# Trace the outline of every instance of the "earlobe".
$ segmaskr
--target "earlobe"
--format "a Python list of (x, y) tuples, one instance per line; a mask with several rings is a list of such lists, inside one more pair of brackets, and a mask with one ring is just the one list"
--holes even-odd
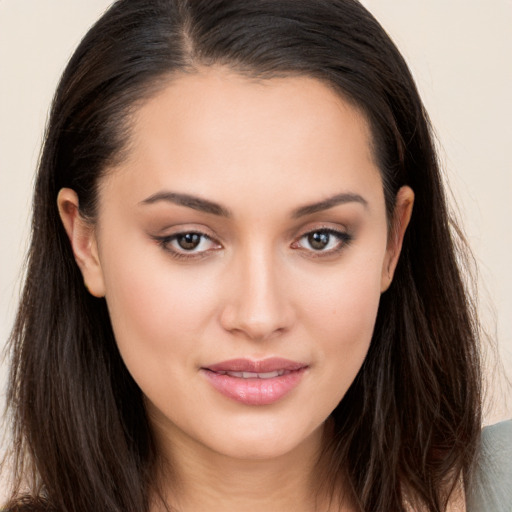
[(75, 260), (82, 273), (85, 288), (94, 296), (102, 298), (105, 294), (105, 289), (103, 275), (99, 258), (98, 249), (94, 227), (85, 219), (80, 215), (78, 196), (74, 190), (68, 188), (64, 188), (59, 191), (57, 201), (58, 209), (62, 223), (70, 241)]
[(404, 236), (410, 220), (412, 213), (414, 201), (414, 192), (409, 186), (403, 186), (396, 195), (395, 206), (393, 214), (384, 263), (382, 268), (381, 283), (381, 293), (387, 290), (391, 284), (402, 247)]

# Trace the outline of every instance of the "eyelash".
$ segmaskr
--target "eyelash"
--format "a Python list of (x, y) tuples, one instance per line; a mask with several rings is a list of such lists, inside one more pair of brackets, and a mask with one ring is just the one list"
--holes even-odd
[[(180, 260), (188, 260), (204, 258), (212, 251), (218, 250), (221, 246), (206, 234), (199, 231), (185, 231), (167, 236), (155, 236), (153, 237), (162, 248), (166, 251), (174, 258)], [(200, 245), (204, 241), (209, 241), (216, 245), (217, 247), (196, 252), (192, 250), (188, 251), (182, 248), (181, 249), (173, 248), (172, 243), (176, 241), (181, 237), (184, 237), (188, 235), (195, 235), (201, 237)]]
[[(188, 260), (201, 259), (208, 256), (208, 254), (221, 248), (222, 246), (212, 238), (206, 234), (199, 231), (184, 231), (168, 236), (156, 236), (152, 237), (159, 245), (174, 258), (180, 260)], [(318, 258), (331, 256), (337, 254), (350, 244), (353, 239), (352, 235), (344, 231), (341, 231), (330, 228), (319, 228), (308, 231), (303, 234), (291, 244), (291, 248), (309, 253), (310, 257)], [(335, 247), (327, 250), (316, 249), (308, 249), (300, 246), (300, 241), (315, 234), (326, 235), (330, 237), (335, 237), (338, 241)], [(201, 237), (199, 245), (204, 241), (209, 241), (217, 247), (198, 251), (174, 248), (171, 245), (181, 237), (185, 237), (190, 235)]]
[[(329, 228), (318, 228), (306, 232), (297, 239), (297, 241), (292, 244), (292, 247), (310, 253), (312, 257), (318, 258), (321, 257), (326, 257), (338, 254), (352, 242), (353, 238), (348, 232)], [(300, 241), (316, 234), (327, 235), (330, 237), (335, 237), (337, 240), (335, 247), (325, 250), (306, 249), (299, 246)]]

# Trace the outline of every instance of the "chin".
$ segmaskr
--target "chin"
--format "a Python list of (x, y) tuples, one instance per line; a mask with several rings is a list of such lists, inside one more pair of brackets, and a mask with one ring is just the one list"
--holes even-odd
[(262, 461), (276, 459), (283, 457), (293, 452), (319, 448), (322, 436), (323, 424), (312, 431), (300, 430), (291, 426), (286, 427), (267, 425), (259, 423), (253, 427), (231, 433), (224, 430), (221, 438), (210, 439), (204, 444), (214, 451), (231, 459)]

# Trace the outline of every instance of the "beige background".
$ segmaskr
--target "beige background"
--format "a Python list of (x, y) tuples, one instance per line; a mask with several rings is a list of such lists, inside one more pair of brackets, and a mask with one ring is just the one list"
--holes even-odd
[[(512, 374), (512, 228), (512, 168), (510, 151), (512, 141), (512, 0), (366, 0), (365, 4), (376, 16), (392, 36), (411, 66), (439, 137), (442, 162), (480, 268), (482, 283), (482, 315), (488, 330), (497, 341), (508, 375)], [(0, 241), (0, 348), (5, 344), (16, 307), (23, 255), (26, 247), (33, 176), (48, 108), (59, 74), (85, 31), (111, 2), (107, 0), (0, 0)], [(494, 408), (487, 413), (487, 423), (512, 416), (512, 410), (495, 387)], [(3, 403), (6, 366), (0, 363), (0, 407)]]

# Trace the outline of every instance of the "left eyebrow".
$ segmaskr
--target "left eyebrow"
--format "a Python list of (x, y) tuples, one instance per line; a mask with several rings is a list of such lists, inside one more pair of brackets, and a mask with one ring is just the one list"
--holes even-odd
[(366, 209), (368, 206), (368, 202), (363, 197), (358, 194), (348, 193), (340, 193), (324, 200), (299, 207), (292, 212), (292, 217), (297, 218), (319, 212), (343, 204), (355, 202), (362, 204)]

